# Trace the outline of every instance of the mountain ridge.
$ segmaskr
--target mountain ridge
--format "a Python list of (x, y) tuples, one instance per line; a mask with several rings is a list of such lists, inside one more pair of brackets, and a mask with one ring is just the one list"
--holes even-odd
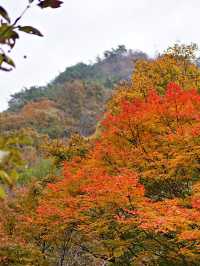
[(129, 50), (123, 45), (119, 45), (116, 49), (112, 49), (104, 52), (103, 58), (98, 57), (95, 63), (91, 64), (79, 63), (73, 66), (67, 68), (57, 76), (46, 86), (37, 87), (33, 86), (12, 95), (9, 104), (9, 109), (5, 112), (7, 117), (5, 123), (1, 126), (3, 131), (13, 129), (12, 123), (14, 119), (16, 128), (25, 127), (30, 127), (35, 129), (40, 133), (48, 134), (51, 138), (62, 137), (68, 137), (73, 131), (84, 136), (88, 136), (94, 133), (97, 123), (97, 119), (104, 111), (106, 102), (111, 96), (117, 85), (120, 81), (129, 79), (133, 71), (135, 62), (139, 59), (148, 59), (147, 55), (140, 51), (135, 51)]

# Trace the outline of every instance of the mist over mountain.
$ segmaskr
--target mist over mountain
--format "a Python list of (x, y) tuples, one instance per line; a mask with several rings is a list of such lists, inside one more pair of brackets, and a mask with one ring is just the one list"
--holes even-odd
[(13, 130), (14, 128), (29, 127), (36, 129), (40, 133), (48, 134), (51, 138), (58, 137), (68, 137), (72, 132), (76, 132), (84, 136), (90, 135), (94, 132), (98, 118), (104, 110), (106, 101), (110, 98), (118, 83), (124, 80), (128, 80), (133, 72), (135, 62), (139, 59), (147, 59), (148, 55), (140, 51), (127, 50), (124, 45), (120, 45), (115, 49), (105, 51), (102, 58), (97, 57), (95, 63), (87, 64), (81, 62), (73, 66), (67, 68), (50, 82), (47, 86), (41, 87), (33, 86), (12, 95), (9, 104), (9, 108), (4, 114), (6, 121), (2, 125), (2, 130)]

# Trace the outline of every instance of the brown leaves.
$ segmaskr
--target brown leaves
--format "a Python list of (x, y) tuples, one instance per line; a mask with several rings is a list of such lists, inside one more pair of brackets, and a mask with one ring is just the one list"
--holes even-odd
[(64, 2), (57, 0), (46, 0), (42, 1), (39, 1), (38, 7), (39, 5), (41, 8), (45, 8), (49, 7), (54, 8), (59, 8), (62, 4)]

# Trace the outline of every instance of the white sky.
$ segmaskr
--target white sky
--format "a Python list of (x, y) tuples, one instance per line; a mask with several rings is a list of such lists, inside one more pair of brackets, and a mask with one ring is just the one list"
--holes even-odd
[[(22, 25), (31, 25), (37, 27), (46, 36), (41, 38), (30, 35), (24, 35), (18, 42), (11, 55), (15, 60), (17, 67), (13, 72), (8, 73), (0, 72), (0, 110), (6, 109), (9, 95), (31, 85), (44, 85), (54, 78), (58, 73), (63, 71), (66, 67), (81, 61), (88, 62), (95, 59), (97, 55), (102, 55), (103, 51), (108, 49), (115, 48), (120, 44), (125, 44), (128, 48), (135, 49), (139, 49), (153, 56), (157, 51), (161, 51), (178, 40), (184, 43), (195, 42), (200, 45), (200, 36), (199, 32), (200, 18), (200, 0), (62, 0), (65, 2), (63, 6), (56, 10), (49, 9), (43, 10), (36, 8), (30, 9), (21, 22)], [(19, 15), (26, 5), (29, 0), (0, 0), (0, 4), (7, 8), (13, 18)], [(27, 59), (23, 59), (23, 55), (27, 55)]]

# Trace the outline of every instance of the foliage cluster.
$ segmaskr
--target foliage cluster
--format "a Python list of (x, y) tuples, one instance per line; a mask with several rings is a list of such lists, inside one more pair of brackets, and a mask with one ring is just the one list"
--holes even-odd
[[(55, 140), (45, 139), (41, 147), (47, 159), (52, 161), (56, 171), (52, 170), (46, 177), (35, 179), (27, 185), (13, 188), (15, 192), (1, 200), (0, 221), (0, 235), (3, 240), (0, 244), (0, 259), (1, 265), (57, 265), (61, 266), (72, 265), (139, 265), (160, 266), (181, 265), (200, 265), (199, 249), (200, 237), (200, 148), (200, 98), (198, 81), (199, 69), (194, 63), (193, 59), (195, 46), (184, 46), (175, 46), (153, 61), (139, 61), (136, 65), (136, 70), (132, 77), (131, 82), (122, 84), (110, 102), (98, 129), (98, 134), (88, 139), (75, 135), (69, 140)], [(47, 101), (47, 106), (52, 104)]]

